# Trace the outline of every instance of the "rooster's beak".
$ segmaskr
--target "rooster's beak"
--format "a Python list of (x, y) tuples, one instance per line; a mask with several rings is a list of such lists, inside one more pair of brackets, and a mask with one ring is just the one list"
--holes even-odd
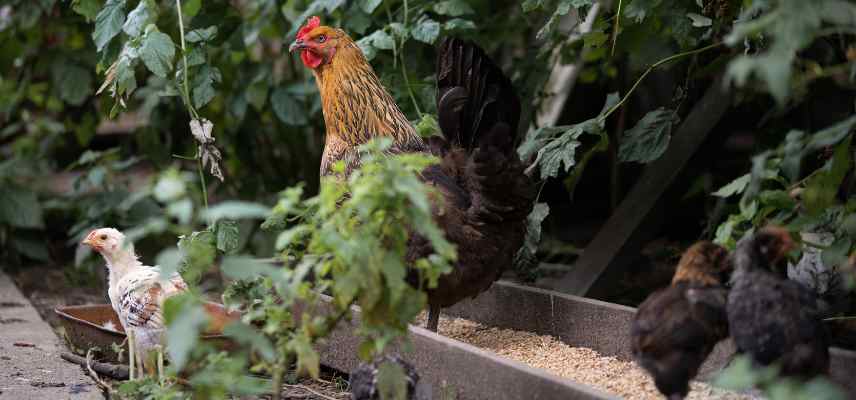
[(289, 47), (289, 51), (290, 53), (295, 51), (296, 50), (300, 50), (304, 49), (308, 47), (302, 39), (296, 39)]

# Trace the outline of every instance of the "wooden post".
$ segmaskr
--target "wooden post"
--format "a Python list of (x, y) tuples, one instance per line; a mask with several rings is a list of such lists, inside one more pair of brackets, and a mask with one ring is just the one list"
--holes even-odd
[(588, 246), (569, 272), (551, 285), (557, 291), (574, 295), (585, 295), (608, 267), (616, 268), (621, 267), (619, 255), (635, 245), (637, 251), (641, 246), (642, 238), (636, 237), (646, 218), (654, 210), (655, 206), (731, 105), (731, 98), (720, 76), (711, 85), (674, 134), (668, 149), (662, 157), (648, 165), (638, 181)]

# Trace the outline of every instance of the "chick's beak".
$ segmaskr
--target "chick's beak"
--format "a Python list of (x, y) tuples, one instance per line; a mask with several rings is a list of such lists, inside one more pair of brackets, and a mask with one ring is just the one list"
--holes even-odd
[(97, 249), (98, 245), (96, 241), (96, 237), (94, 232), (92, 232), (80, 243)]
[(300, 50), (304, 49), (308, 47), (305, 42), (301, 39), (296, 39), (289, 47), (289, 52), (292, 53), (296, 50)]

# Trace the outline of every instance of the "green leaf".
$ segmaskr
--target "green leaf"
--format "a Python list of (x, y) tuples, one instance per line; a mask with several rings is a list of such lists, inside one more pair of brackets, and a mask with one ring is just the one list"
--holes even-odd
[(147, 28), (147, 32), (142, 40), (142, 44), (140, 48), (140, 57), (148, 69), (156, 75), (162, 78), (166, 78), (168, 72), (172, 70), (172, 63), (175, 53), (175, 47), (170, 37), (154, 28), (154, 29)]
[(821, 257), (823, 264), (827, 266), (842, 266), (846, 265), (851, 248), (853, 244), (853, 240), (849, 237), (840, 237), (827, 248), (823, 250)]
[(286, 87), (280, 86), (273, 90), (270, 100), (275, 115), (285, 124), (295, 126), (301, 126), (306, 125), (308, 121), (305, 108), (291, 95)]
[(817, 132), (811, 136), (806, 147), (807, 151), (813, 151), (822, 149), (837, 144), (846, 138), (853, 130), (856, 125), (856, 115), (855, 115), (836, 123), (822, 130)]
[(276, 274), (280, 271), (272, 265), (251, 257), (243, 256), (231, 256), (223, 259), (221, 270), (227, 277), (238, 280), (253, 279), (263, 276), (271, 276)]
[(87, 22), (91, 22), (95, 20), (98, 13), (101, 8), (102, 4), (100, 0), (77, 0), (72, 3), (72, 9), (77, 13), (85, 17)]
[(202, 215), (204, 219), (215, 221), (223, 219), (239, 220), (240, 219), (256, 219), (265, 218), (270, 212), (270, 208), (264, 205), (252, 202), (238, 201), (226, 201), (213, 206), (207, 210), (203, 211)]
[(73, 63), (66, 61), (53, 64), (52, 71), (54, 85), (58, 90), (59, 98), (69, 104), (77, 106), (81, 105), (92, 93), (93, 76), (88, 69), (79, 66)]
[(392, 37), (386, 32), (382, 30), (378, 30), (369, 35), (357, 41), (357, 44), (361, 49), (366, 57), (369, 61), (373, 59), (377, 52), (377, 49), (384, 50), (391, 50), (394, 46), (395, 43)]
[(382, 2), (382, 0), (358, 0), (359, 7), (366, 13), (371, 14)]
[(216, 37), (218, 31), (217, 26), (212, 25), (207, 28), (201, 29), (195, 29), (187, 33), (185, 38), (187, 42), (193, 43), (210, 41)]
[(619, 154), (619, 160), (623, 162), (631, 162), (648, 163), (657, 159), (665, 152), (670, 141), (673, 126), (678, 123), (679, 119), (676, 112), (662, 107), (648, 113), (631, 129), (624, 132), (620, 145)]
[(423, 113), (421, 118), (415, 127), (416, 130), (419, 135), (424, 138), (430, 137), (439, 134), (440, 132), (439, 126), (437, 121), (435, 115), (428, 113)]
[(809, 179), (802, 195), (806, 210), (813, 214), (818, 214), (823, 212), (837, 201), (835, 198), (842, 181), (851, 167), (851, 153), (849, 149), (852, 137), (851, 136), (837, 146), (832, 159), (823, 167), (821, 172)]
[(204, 230), (206, 231), (194, 232), (189, 235), (181, 236), (177, 245), (179, 249), (181, 258), (184, 264), (182, 271), (182, 276), (188, 281), (195, 282), (201, 277), (204, 272), (209, 270), (215, 261), (216, 255), (215, 241), (214, 236), (210, 230)]
[(262, 356), (267, 362), (275, 362), (277, 354), (270, 340), (254, 328), (245, 324), (238, 322), (232, 322), (224, 328), (223, 334), (242, 345), (250, 347), (254, 352)]
[(792, 182), (799, 178), (801, 163), (804, 151), (803, 137), (805, 136), (804, 132), (797, 130), (791, 130), (786, 136), (784, 147), (784, 156), (781, 166), (783, 174)]
[(189, 199), (186, 198), (181, 200), (171, 203), (167, 205), (166, 211), (168, 215), (177, 219), (180, 224), (187, 224), (191, 222), (193, 211), (193, 202)]
[(445, 22), (443, 28), (448, 31), (469, 30), (476, 29), (476, 25), (472, 21), (459, 18), (454, 18)]
[(50, 260), (48, 249), (44, 241), (18, 235), (12, 235), (9, 239), (9, 243), (14, 250), (36, 261), (49, 262)]
[(708, 27), (712, 25), (712, 19), (700, 14), (694, 13), (687, 13), (687, 17), (692, 21), (692, 27)]
[(125, 0), (107, 0), (107, 2), (102, 10), (97, 15), (95, 21), (95, 28), (92, 35), (97, 50), (101, 51), (110, 41), (114, 37), (121, 31), (125, 18), (124, 8), (125, 4)]
[(216, 94), (214, 87), (214, 83), (220, 83), (222, 79), (219, 69), (208, 64), (205, 64), (200, 67), (193, 79), (192, 84), (192, 95), (194, 106), (197, 108), (201, 108), (208, 104), (213, 99)]
[(188, 24), (189, 20), (196, 16), (201, 8), (202, 4), (202, 0), (186, 0), (182, 2), (182, 13), (185, 19), (185, 24)]
[(377, 374), (377, 385), (381, 400), (386, 400), (407, 399), (407, 377), (402, 366), (394, 362), (386, 361), (379, 366)]
[(3, 190), (0, 190), (0, 223), (5, 223), (13, 227), (24, 228), (44, 228), (44, 223), (41, 205), (35, 192), (13, 185), (5, 183)]
[(412, 30), (411, 33), (414, 39), (429, 44), (434, 44), (440, 32), (440, 24), (437, 22), (428, 18), (422, 18)]
[(167, 324), (166, 338), (168, 343), (167, 350), (170, 356), (170, 360), (180, 372), (189, 360), (192, 351), (198, 341), (199, 335), (207, 324), (208, 318), (202, 306), (198, 302), (192, 301), (189, 295), (177, 295), (167, 299), (164, 305), (164, 314)]
[(156, 199), (161, 202), (170, 202), (181, 198), (186, 192), (186, 187), (184, 181), (176, 170), (168, 170), (167, 172), (161, 175), (157, 182), (153, 191)]
[(238, 249), (240, 241), (240, 237), (238, 225), (236, 221), (224, 220), (219, 220), (216, 225), (216, 248), (225, 254), (231, 254)]
[(470, 5), (466, 2), (461, 0), (448, 0), (446, 1), (442, 1), (434, 4), (432, 8), (437, 14), (455, 17), (474, 13), (474, 11)]
[(542, 8), (545, 2), (545, 0), (525, 0), (521, 5), (522, 10), (526, 13)]
[(291, 350), (297, 354), (297, 374), (307, 373), (313, 378), (318, 379), (320, 372), (320, 358), (318, 353), (313, 348), (308, 338), (302, 335), (298, 335), (291, 340), (288, 345)]
[(711, 195), (724, 198), (729, 197), (733, 195), (742, 193), (745, 189), (749, 183), (751, 179), (751, 174), (748, 173), (737, 178), (728, 184), (722, 187), (718, 190), (710, 194)]
[(138, 4), (136, 8), (129, 13), (122, 29), (127, 35), (133, 38), (139, 37), (145, 27), (155, 21), (157, 6), (150, 0), (141, 0)]

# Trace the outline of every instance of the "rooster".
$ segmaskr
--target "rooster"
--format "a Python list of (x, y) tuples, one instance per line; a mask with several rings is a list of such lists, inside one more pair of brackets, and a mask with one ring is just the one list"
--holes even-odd
[(751, 236), (740, 241), (735, 252), (735, 271), (732, 277), (732, 288), (729, 294), (727, 308), (730, 330), (738, 351), (749, 355), (754, 363), (762, 365), (779, 364), (782, 375), (808, 378), (827, 372), (830, 360), (828, 351), (829, 337), (821, 319), (822, 306), (814, 293), (799, 283), (787, 279), (786, 268), (781, 265), (786, 261), (786, 254), (794, 247), (794, 243), (786, 230), (780, 227), (768, 226)]
[(111, 228), (102, 228), (91, 231), (82, 242), (101, 254), (106, 262), (109, 273), (109, 284), (108, 293), (113, 309), (117, 314), (128, 339), (130, 370), (130, 378), (134, 379), (135, 368), (152, 372), (156, 366), (152, 354), (156, 352), (158, 373), (162, 377), (162, 337), (165, 327), (162, 306), (167, 298), (188, 289), (182, 277), (176, 273), (167, 278), (161, 276), (161, 268), (143, 265), (138, 259), (131, 243), (125, 243), (125, 236), (118, 230)]
[(681, 258), (670, 286), (653, 293), (640, 305), (631, 325), (631, 341), (633, 354), (637, 361), (652, 377), (658, 390), (670, 400), (683, 399), (689, 391), (689, 381), (694, 378), (702, 364), (717, 343), (728, 336), (728, 325), (726, 313), (727, 290), (723, 287), (732, 268), (726, 249), (704, 240), (695, 244), (687, 250)]
[[(509, 80), (482, 50), (474, 44), (454, 38), (444, 40), (439, 49), (437, 61), (437, 110), (441, 136), (422, 139), (382, 84), (356, 43), (342, 30), (320, 25), (319, 17), (312, 17), (299, 31), (289, 51), (299, 51), (301, 60), (313, 73), (320, 93), (326, 128), (325, 144), (320, 169), (321, 175), (331, 175), (333, 163), (344, 161), (347, 173), (359, 167), (358, 146), (376, 137), (388, 137), (393, 143), (389, 153), (427, 153), (438, 157), (441, 162), (422, 171), (422, 180), (437, 189), (443, 199), (434, 203), (433, 212), (435, 220), (458, 250), (458, 258), (452, 272), (442, 277), (436, 287), (428, 291), (429, 318), (427, 327), (436, 332), (440, 309), (487, 290), (511, 264), (515, 253), (522, 245), (525, 233), (525, 221), (532, 207), (535, 187), (524, 174), (524, 168), (515, 151), (514, 144), (520, 112), (519, 100)], [(414, 260), (431, 254), (432, 250), (426, 239), (414, 235), (408, 245), (408, 260)], [(411, 284), (417, 277), (410, 276)]]

